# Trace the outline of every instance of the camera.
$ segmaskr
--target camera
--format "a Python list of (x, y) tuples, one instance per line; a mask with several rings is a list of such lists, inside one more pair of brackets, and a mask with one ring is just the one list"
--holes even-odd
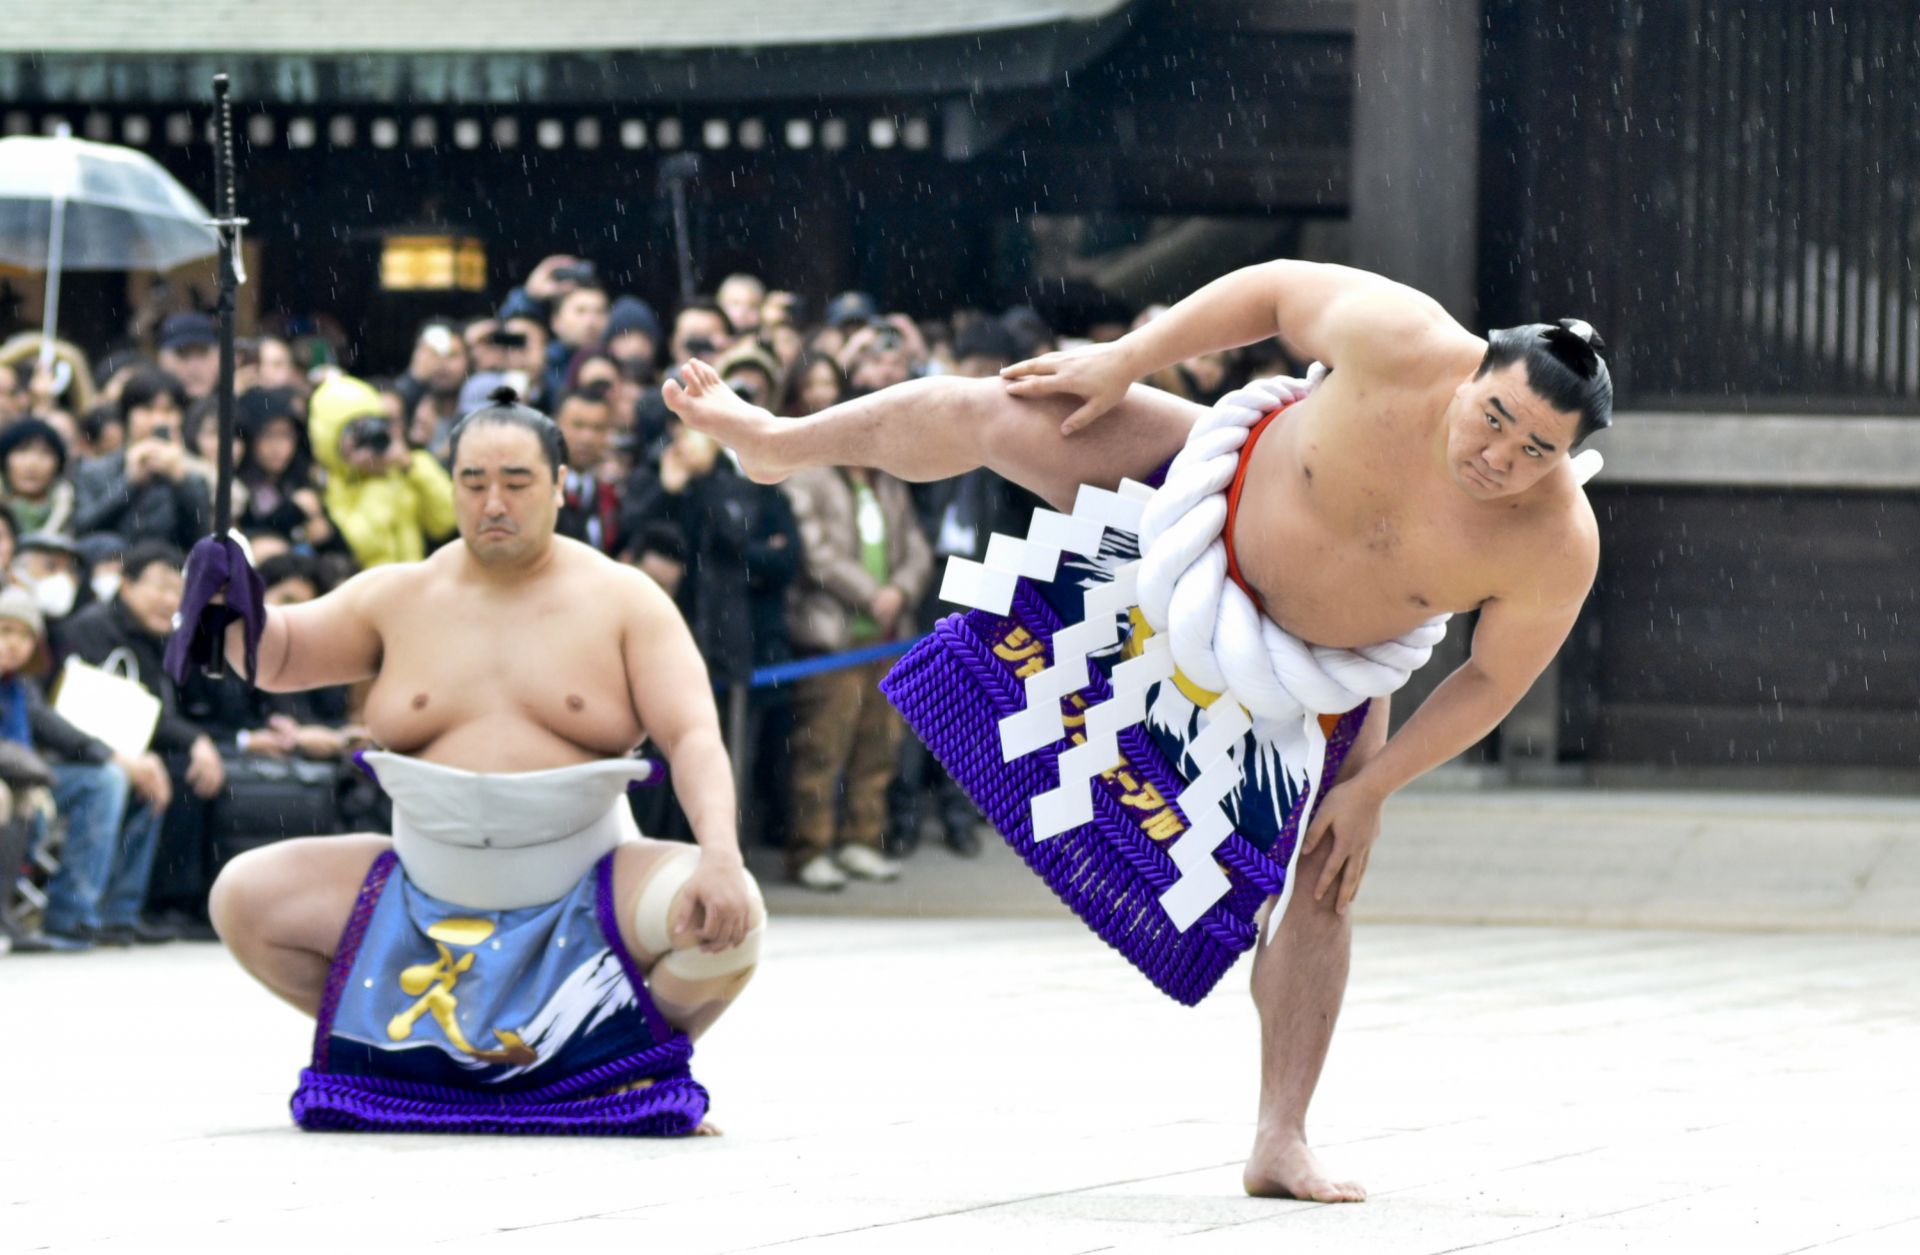
[(487, 337), (487, 343), (502, 348), (521, 349), (527, 347), (528, 339), (526, 332), (502, 328), (492, 331)]
[(173, 428), (167, 424), (158, 424), (150, 431), (150, 438), (162, 441), (171, 441), (173, 437)]
[(345, 427), (344, 436), (346, 444), (353, 449), (363, 450), (377, 456), (386, 455), (392, 444), (392, 434), (389, 420), (383, 416), (369, 416), (350, 421)]
[(595, 266), (591, 261), (579, 261), (571, 265), (556, 267), (551, 273), (552, 279), (558, 283), (590, 284), (596, 281), (597, 273)]
[(718, 346), (712, 338), (701, 336), (687, 338), (685, 345), (686, 351), (690, 356), (705, 358), (713, 356)]

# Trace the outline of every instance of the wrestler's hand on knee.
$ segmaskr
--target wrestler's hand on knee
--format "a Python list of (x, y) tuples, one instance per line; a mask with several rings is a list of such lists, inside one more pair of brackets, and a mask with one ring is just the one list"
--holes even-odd
[(732, 949), (742, 942), (753, 925), (751, 896), (744, 867), (737, 858), (727, 861), (704, 852), (699, 865), (682, 890), (680, 916), (672, 924), (675, 935), (691, 931), (699, 941), (701, 950), (711, 953)]
[(1079, 397), (1083, 403), (1063, 421), (1060, 432), (1067, 436), (1089, 424), (1121, 402), (1134, 378), (1134, 372), (1121, 351), (1112, 344), (1097, 344), (1044, 355), (1004, 368), (1000, 373), (1008, 394), (1024, 398), (1051, 396)]
[(1329, 789), (1309, 825), (1301, 853), (1304, 860), (1325, 839), (1332, 843), (1312, 896), (1319, 902), (1339, 881), (1334, 904), (1343, 916), (1356, 894), (1381, 827), (1381, 813), (1384, 799), (1352, 780)]

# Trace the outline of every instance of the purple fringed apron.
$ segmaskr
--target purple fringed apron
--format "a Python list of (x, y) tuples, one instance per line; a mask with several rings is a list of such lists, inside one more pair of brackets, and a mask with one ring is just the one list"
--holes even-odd
[(371, 866), (333, 960), (316, 1028), (313, 1059), (290, 1103), (296, 1123), (310, 1130), (661, 1136), (692, 1134), (708, 1109), (708, 1094), (690, 1075), (691, 1042), (666, 1022), (648, 995), (642, 974), (620, 939), (613, 905), (611, 852), (557, 902), (514, 910), (478, 911), (435, 899), (409, 883), (390, 850)]
[[(1083, 921), (1167, 994), (1185, 1005), (1196, 1005), (1258, 937), (1257, 913), (1268, 898), (1282, 892), (1302, 823), (1300, 773), (1315, 772), (1328, 784), (1334, 779), (1366, 716), (1367, 705), (1320, 723), (1325, 736), (1323, 761), (1268, 768), (1275, 748), (1247, 734), (1240, 762), (1249, 765), (1235, 832), (1215, 852), (1233, 888), (1184, 932), (1175, 927), (1158, 900), (1181, 874), (1165, 847), (1189, 827), (1178, 801), (1187, 781), (1178, 765), (1199, 724), (1142, 723), (1118, 734), (1124, 762), (1093, 780), (1093, 820), (1043, 841), (1033, 839), (1031, 800), (1059, 783), (1058, 754), (1085, 739), (1076, 730), (1044, 749), (1004, 762), (999, 723), (1026, 705), (1023, 677), (1052, 663), (1052, 638), (1065, 622), (1080, 622), (1084, 590), (1138, 553), (1127, 537), (1109, 529), (1098, 559), (1070, 564), (1081, 580), (1019, 581), (1007, 615), (975, 610), (949, 615), (887, 674), (880, 687), (940, 762), (1023, 859)], [(1083, 710), (1112, 697), (1106, 676), (1127, 650), (1089, 658), (1091, 685), (1062, 699), (1062, 713), (1069, 728), (1084, 722)]]

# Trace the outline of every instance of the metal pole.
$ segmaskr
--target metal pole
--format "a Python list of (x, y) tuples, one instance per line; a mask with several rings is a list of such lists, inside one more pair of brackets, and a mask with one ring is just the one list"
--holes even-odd
[[(231, 532), (233, 465), (236, 288), (240, 279), (238, 254), (241, 219), (237, 217), (232, 115), (227, 74), (217, 74), (213, 81), (215, 112), (215, 224), (218, 240), (219, 292), (217, 309), (219, 338), (219, 376), (217, 394), (218, 445), (213, 530), (213, 536), (223, 538)], [(225, 674), (225, 650), (216, 650), (207, 673), (217, 678)]]
[(728, 749), (734, 776), (737, 800), (746, 797), (751, 772), (749, 759), (751, 743), (748, 730), (749, 710), (749, 686), (745, 683), (738, 683), (729, 688), (728, 699), (729, 714)]
[[(43, 334), (38, 363), (40, 369), (50, 371), (53, 367), (64, 252), (64, 227), (69, 189), (73, 180), (74, 164), (71, 150), (63, 151), (63, 170), (51, 204), (51, 219), (43, 306)], [(71, 142), (71, 127), (63, 122), (58, 125), (55, 138), (65, 145)]]

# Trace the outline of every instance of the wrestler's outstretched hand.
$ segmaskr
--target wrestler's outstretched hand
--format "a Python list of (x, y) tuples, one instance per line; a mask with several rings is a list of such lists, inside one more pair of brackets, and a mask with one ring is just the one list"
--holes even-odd
[(680, 916), (673, 921), (673, 933), (680, 934), (691, 930), (699, 940), (701, 951), (713, 953), (734, 948), (742, 942), (752, 926), (751, 901), (745, 869), (737, 855), (729, 860), (704, 850), (697, 868), (682, 890)]
[(1310, 823), (1301, 852), (1302, 862), (1325, 840), (1332, 841), (1331, 849), (1312, 892), (1318, 902), (1338, 883), (1334, 905), (1343, 916), (1355, 896), (1381, 828), (1381, 815), (1384, 799), (1364, 787), (1355, 788), (1355, 781), (1346, 781), (1329, 790)]
[(1000, 373), (1009, 394), (1020, 397), (1064, 396), (1079, 397), (1083, 403), (1061, 423), (1062, 435), (1069, 435), (1094, 421), (1118, 404), (1135, 378), (1132, 367), (1115, 343), (1090, 345), (1044, 355), (1006, 367)]

